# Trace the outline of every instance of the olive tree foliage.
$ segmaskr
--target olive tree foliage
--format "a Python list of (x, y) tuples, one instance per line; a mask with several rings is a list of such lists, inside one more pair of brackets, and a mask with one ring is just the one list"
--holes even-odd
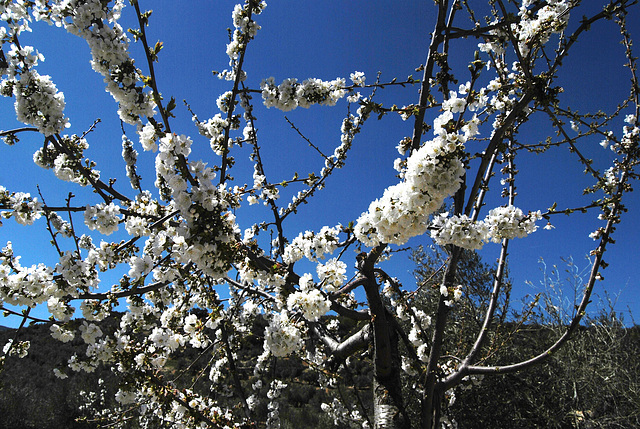
[[(616, 296), (597, 294), (592, 297), (592, 303), (577, 332), (569, 342), (544, 365), (529, 368), (523, 371), (492, 376), (474, 376), (464, 383), (446, 392), (446, 416), (460, 427), (490, 427), (547, 428), (587, 427), (592, 428), (637, 427), (639, 417), (638, 376), (639, 366), (635, 358), (638, 352), (638, 326), (628, 327), (624, 315), (616, 310)], [(523, 298), (523, 306), (505, 299), (498, 307), (481, 359), (486, 363), (501, 364), (527, 358), (545, 347), (562, 333), (570, 323), (590, 269), (589, 265), (580, 265), (571, 258), (563, 258), (562, 266), (548, 265), (541, 259), (542, 278), (539, 285), (532, 285), (537, 291), (534, 308), (530, 305), (532, 297)], [(465, 289), (465, 294), (450, 314), (443, 348), (446, 354), (455, 356), (471, 345), (483, 320), (480, 313), (490, 298), (492, 278), (490, 265), (480, 262), (476, 253), (463, 251), (456, 281), (469, 285), (474, 284), (473, 290)], [(444, 253), (420, 247), (413, 256), (417, 263), (416, 276), (418, 282), (433, 281), (432, 275), (442, 265)], [(421, 293), (424, 308), (434, 307), (437, 297), (429, 287)], [(409, 403), (410, 412), (415, 412), (416, 404)], [(412, 388), (409, 379), (406, 388)]]
[[(95, 415), (124, 428), (135, 419), (142, 425), (181, 427), (279, 426), (279, 395), (286, 386), (270, 369), (280, 361), (298, 360), (317, 373), (317, 385), (332, 393), (350, 382), (341, 372), (350, 360), (371, 359), (374, 371), (370, 401), (338, 394), (322, 408), (340, 426), (436, 428), (447, 420), (442, 407), (444, 394), (474, 376), (517, 371), (544, 362), (568, 341), (579, 325), (600, 274), (605, 250), (621, 217), (638, 158), (638, 78), (625, 16), (635, 1), (613, 0), (591, 15), (582, 16), (580, 1), (492, 1), (481, 10), (464, 1), (437, 0), (433, 7), (434, 28), (430, 37), (410, 48), (424, 50), (425, 63), (417, 66), (423, 77), (372, 82), (356, 70), (349, 79), (275, 79), (244, 69), (253, 41), (260, 36), (260, 16), (270, 10), (264, 2), (249, 0), (230, 11), (229, 68), (218, 75), (228, 84), (214, 112), (193, 112), (194, 129), (174, 131), (175, 99), (163, 99), (156, 74), (162, 43), (150, 44), (148, 34), (154, 18), (138, 1), (106, 0), (1, 1), (2, 47), (0, 92), (14, 103), (16, 116), (26, 126), (1, 132), (9, 146), (35, 132), (41, 135), (34, 162), (60, 179), (95, 191), (91, 200), (51, 205), (23, 190), (0, 188), (2, 216), (47, 231), (60, 260), (54, 265), (22, 266), (9, 242), (0, 253), (0, 302), (5, 312), (28, 322), (33, 307), (47, 305), (52, 336), (64, 342), (80, 335), (87, 345), (86, 354), (71, 357), (66, 371), (90, 371), (98, 365), (109, 365), (122, 382), (115, 396), (118, 406)], [(509, 242), (529, 235), (558, 215), (586, 213), (594, 221), (592, 266), (572, 320), (549, 347), (522, 361), (492, 366), (482, 360), (487, 334), (502, 299)], [(71, 121), (64, 114), (65, 101), (51, 77), (37, 72), (43, 60), (35, 48), (20, 43), (32, 20), (45, 21), (88, 41), (93, 69), (104, 77), (106, 89), (118, 103), (122, 129), (122, 156), (131, 188), (100, 176), (98, 161), (84, 156), (91, 141), (91, 129), (64, 134)], [(396, 144), (401, 157), (390, 161), (399, 176), (349, 225), (329, 225), (313, 231), (292, 230), (290, 219), (323, 188), (331, 175), (351, 161), (352, 144), (371, 116), (400, 115), (406, 120), (407, 136)], [(333, 154), (319, 153), (326, 165), (320, 172), (273, 178), (265, 171), (256, 120), (266, 108), (287, 111), (314, 105), (348, 107)], [(618, 28), (628, 75), (616, 77), (618, 82), (630, 82), (630, 92), (615, 111), (581, 114), (561, 105), (556, 80), (570, 51), (585, 33), (597, 25)], [(555, 146), (567, 147), (592, 181), (580, 205), (520, 210), (516, 196), (520, 154), (544, 153)], [(471, 346), (450, 356), (442, 347), (457, 304), (475, 286), (456, 283), (462, 252), (489, 244), (499, 250), (490, 295)], [(447, 248), (447, 260), (431, 281), (420, 283), (437, 293), (437, 302), (428, 314), (419, 304), (416, 285), (402, 285), (382, 262), (416, 236)], [(188, 349), (200, 350), (210, 390), (197, 391), (167, 371), (168, 361)], [(262, 334), (263, 352), (251, 368), (238, 366), (238, 348), (259, 316), (268, 322)], [(253, 185), (231, 175), (240, 160), (233, 156), (241, 145), (252, 147)], [(415, 92), (415, 103), (401, 107), (376, 102), (375, 96), (393, 87)], [(532, 119), (548, 121), (556, 131), (545, 142), (533, 142), (519, 131)], [(94, 322), (107, 317), (118, 303), (127, 307), (116, 331), (103, 333)], [(584, 153), (596, 141), (613, 154), (611, 166), (592, 162)], [(251, 225), (238, 225), (236, 213), (255, 211), (257, 202), (267, 207), (270, 214)], [(155, 187), (143, 190), (140, 172), (144, 163), (155, 165)], [(190, 148), (195, 140), (209, 141), (212, 150), (205, 159), (195, 159)], [(106, 292), (97, 286), (104, 272), (121, 273), (119, 282)], [(28, 353), (28, 344), (16, 340), (3, 347), (4, 356)], [(125, 31), (118, 22), (122, 14), (134, 14), (139, 27)], [(86, 320), (76, 332), (68, 323), (77, 307)], [(453, 50), (457, 39), (474, 40), (475, 51)], [(289, 202), (278, 198), (285, 185), (300, 189)], [(109, 242), (109, 235), (124, 228), (130, 239)], [(469, 56), (461, 70), (452, 68), (449, 59)], [(134, 63), (130, 47), (142, 45), (144, 55)], [(357, 275), (347, 281), (346, 266), (356, 265)], [(419, 404), (419, 416), (406, 410), (409, 402)], [(351, 332), (340, 331), (340, 324), (350, 319)], [(260, 408), (268, 410), (264, 421), (257, 421)], [(412, 389), (402, 389), (404, 379), (412, 381)]]

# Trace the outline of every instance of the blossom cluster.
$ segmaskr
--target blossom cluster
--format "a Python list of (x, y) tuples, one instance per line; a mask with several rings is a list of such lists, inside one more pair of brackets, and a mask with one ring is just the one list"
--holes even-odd
[(17, 356), (19, 358), (23, 358), (28, 355), (28, 351), (30, 347), (30, 341), (19, 341), (14, 344), (14, 339), (9, 339), (4, 346), (2, 350), (3, 355), (13, 356)]
[(302, 346), (303, 334), (297, 323), (290, 318), (288, 312), (285, 311), (271, 315), (270, 324), (265, 328), (264, 337), (264, 349), (275, 356), (281, 357), (289, 355), (299, 350)]
[(286, 263), (293, 263), (305, 257), (311, 261), (316, 261), (325, 257), (325, 254), (331, 254), (337, 248), (339, 241), (340, 225), (332, 228), (324, 226), (317, 234), (311, 231), (307, 231), (298, 235), (290, 244), (285, 247), (283, 258)]
[(76, 183), (82, 186), (86, 186), (93, 181), (97, 181), (100, 177), (100, 171), (94, 168), (95, 163), (84, 157), (84, 152), (89, 148), (89, 144), (85, 138), (75, 135), (64, 135), (59, 137), (57, 145), (49, 144), (42, 148), (40, 148), (34, 153), (33, 158), (34, 163), (39, 166), (46, 169), (53, 169), (55, 176), (61, 180)]
[(269, 389), (267, 393), (267, 397), (269, 400), (267, 407), (269, 411), (268, 418), (266, 424), (267, 428), (277, 428), (281, 427), (280, 424), (279, 408), (280, 406), (278, 399), (281, 395), (282, 390), (284, 390), (288, 385), (279, 380), (273, 380), (270, 384)]
[[(144, 404), (140, 409), (140, 415), (133, 414), (128, 420), (127, 424), (137, 419), (136, 425), (143, 427), (155, 427), (161, 422), (167, 423), (174, 427), (183, 428), (202, 428), (207, 426), (202, 420), (213, 422), (216, 427), (239, 427), (235, 422), (234, 415), (230, 409), (222, 408), (214, 399), (202, 396), (191, 389), (159, 389), (152, 386), (133, 386), (129, 384), (120, 389), (116, 394), (116, 400), (122, 406), (113, 410), (113, 415), (107, 416), (111, 418), (132, 409), (131, 404)], [(95, 413), (95, 405), (88, 404), (87, 408)]]
[[(531, 0), (526, 0), (521, 3), (518, 15), (520, 19), (517, 23), (511, 24), (511, 30), (516, 38), (520, 55), (524, 57), (528, 55), (533, 46), (546, 44), (552, 34), (562, 32), (568, 23), (571, 9), (574, 5), (570, 0), (553, 0), (547, 2), (541, 7)], [(505, 53), (505, 45), (509, 38), (508, 32), (500, 28), (489, 31), (493, 37), (488, 42), (478, 44), (482, 52), (492, 52), (499, 56)]]
[(438, 135), (409, 156), (405, 169), (402, 173), (403, 181), (386, 189), (381, 198), (372, 202), (368, 211), (359, 217), (355, 229), (356, 238), (368, 246), (375, 246), (380, 243), (404, 244), (411, 237), (422, 234), (427, 230), (429, 215), (441, 206), (445, 198), (453, 194), (459, 187), (465, 170), (458, 154), (465, 139), (465, 135), (455, 132), (448, 132), (446, 127), (453, 118), (451, 111), (447, 110), (434, 121), (434, 130)]
[(484, 222), (473, 222), (467, 215), (454, 215), (450, 217), (448, 211), (435, 217), (432, 224), (432, 229), (431, 236), (437, 244), (441, 245), (448, 244), (453, 244), (468, 249), (481, 249), (488, 236), (488, 229)]
[(317, 289), (312, 288), (305, 290), (297, 291), (288, 296), (287, 301), (287, 305), (290, 311), (300, 310), (305, 319), (309, 321), (316, 322), (329, 311), (331, 304), (329, 300), (325, 298), (321, 291)]
[(49, 136), (60, 132), (66, 127), (68, 122), (63, 113), (65, 105), (64, 95), (57, 90), (56, 86), (51, 80), (50, 76), (45, 75), (41, 75), (35, 70), (29, 70), (22, 73), (19, 79), (14, 86), (13, 91), (15, 98), (15, 110), (19, 121), (27, 124), (34, 125), (44, 136)]
[[(3, 2), (0, 6), (0, 19), (7, 22), (10, 30), (13, 34), (18, 35), (24, 31), (31, 31), (29, 23), (30, 19), (26, 2), (21, 1), (19, 2)], [(4, 27), (1, 31), (5, 31)]]
[(32, 307), (46, 301), (51, 293), (55, 290), (55, 286), (53, 278), (53, 270), (43, 264), (33, 265), (29, 267), (22, 267), (18, 258), (13, 255), (13, 250), (12, 243), (8, 242), (0, 254), (0, 304), (5, 303), (17, 306), (27, 306)]
[(145, 236), (151, 234), (150, 223), (149, 219), (153, 219), (160, 216), (164, 211), (156, 199), (154, 199), (149, 191), (144, 191), (136, 196), (135, 200), (128, 202), (128, 211), (131, 213), (126, 217), (125, 224), (125, 228), (130, 235), (135, 236)]
[(524, 214), (520, 208), (510, 205), (492, 209), (482, 221), (473, 221), (465, 215), (454, 215), (450, 217), (448, 212), (437, 216), (433, 219), (431, 236), (438, 245), (450, 244), (469, 249), (481, 249), (484, 243), (492, 242), (497, 243), (504, 239), (522, 238), (536, 231), (537, 227), (536, 222), (541, 219), (541, 213), (537, 211)]
[(80, 256), (77, 251), (65, 251), (60, 257), (55, 269), (56, 274), (60, 275), (64, 282), (59, 282), (58, 288), (55, 292), (55, 298), (62, 298), (66, 296), (77, 296), (79, 291), (87, 291), (91, 288), (97, 287), (99, 283), (98, 274), (94, 266)]
[(83, 340), (86, 344), (95, 344), (97, 338), (102, 336), (103, 334), (99, 326), (92, 323), (88, 324), (85, 320), (80, 327), (81, 336)]
[(125, 163), (126, 174), (130, 181), (131, 185), (133, 189), (138, 189), (140, 186), (140, 178), (136, 172), (136, 164), (138, 153), (133, 147), (133, 143), (124, 135), (122, 137), (122, 157)]
[[(185, 336), (189, 339), (189, 343), (195, 348), (206, 348), (211, 342), (203, 332), (203, 328), (205, 325), (198, 318), (196, 314), (191, 314), (185, 318), (183, 324), (183, 330), (187, 335)], [(214, 325), (210, 319), (207, 323), (207, 327), (213, 327), (217, 326), (217, 321)]]
[(346, 278), (346, 265), (345, 263), (334, 258), (332, 258), (324, 264), (317, 263), (316, 270), (321, 282), (323, 289), (330, 293), (335, 292), (343, 285)]
[(121, 0), (116, 0), (110, 9), (107, 3), (97, 0), (70, 0), (52, 6), (52, 22), (62, 26), (70, 33), (81, 37), (86, 40), (91, 50), (92, 58), (91, 62), (92, 68), (103, 76), (106, 84), (106, 89), (119, 104), (119, 116), (125, 123), (136, 124), (141, 116), (150, 117), (154, 115), (155, 104), (152, 96), (137, 85), (140, 74), (128, 52), (128, 39), (123, 29), (117, 22), (125, 3)]
[(63, 219), (58, 214), (54, 212), (47, 213), (47, 216), (49, 221), (53, 227), (57, 232), (59, 234), (64, 237), (73, 237), (73, 232), (71, 224)]
[(184, 172), (180, 170), (180, 164), (181, 158), (189, 155), (191, 151), (192, 139), (184, 135), (167, 134), (159, 140), (159, 152), (156, 157), (155, 164), (157, 178), (156, 185), (167, 198), (172, 197), (178, 209), (184, 214), (189, 215), (189, 209), (191, 204), (191, 200), (187, 190), (188, 186), (187, 177), (184, 176)]
[(13, 211), (4, 211), (0, 212), (0, 216), (3, 218), (9, 218), (13, 217), (17, 222), (23, 225), (31, 225), (36, 220), (41, 217), (43, 205), (36, 197), (33, 197), (28, 193), (19, 192), (11, 193), (5, 188), (0, 185), (0, 205), (3, 206), (10, 207)]
[(137, 128), (137, 132), (139, 137), (140, 144), (145, 151), (157, 151), (158, 147), (156, 141), (158, 137), (155, 127), (152, 123), (148, 123), (143, 126), (140, 123)]
[(640, 128), (637, 123), (637, 118), (634, 114), (630, 114), (625, 116), (625, 121), (628, 125), (623, 126), (623, 136), (620, 141), (619, 145), (612, 145), (612, 149), (617, 150), (628, 153), (632, 153), (632, 151), (637, 150), (640, 139)]
[[(89, 252), (86, 260), (90, 265), (95, 266), (98, 270), (103, 271), (114, 268), (121, 260), (122, 256), (116, 253), (116, 245), (105, 241), (101, 241), (99, 246), (94, 246), (93, 243), (85, 247), (89, 249)], [(88, 237), (87, 235), (82, 237)]]
[(273, 107), (286, 112), (294, 109), (298, 107), (308, 108), (312, 105), (317, 104), (330, 106), (334, 105), (347, 94), (345, 87), (345, 80), (342, 78), (338, 78), (331, 81), (324, 81), (314, 78), (307, 79), (300, 83), (294, 78), (285, 79), (280, 85), (276, 85), (273, 76), (261, 82), (262, 96), (264, 104), (267, 108)]
[(80, 305), (83, 317), (88, 321), (101, 321), (105, 319), (110, 313), (111, 308), (108, 302), (101, 301), (94, 299), (84, 299)]
[(157, 349), (164, 349), (170, 352), (174, 351), (185, 345), (186, 339), (184, 335), (178, 332), (173, 331), (165, 327), (161, 327), (155, 326), (148, 338)]
[(359, 410), (358, 411), (355, 407), (350, 410), (345, 406), (343, 402), (336, 398), (335, 398), (330, 402), (321, 404), (321, 408), (324, 413), (326, 413), (329, 418), (333, 419), (335, 427), (342, 427), (368, 429), (371, 427), (368, 421), (364, 419)]
[(544, 6), (531, 8), (534, 2), (530, 0), (522, 2), (519, 13), (520, 19), (515, 30), (519, 42), (518, 47), (522, 55), (526, 56), (529, 52), (532, 44), (546, 44), (551, 34), (561, 32), (567, 25), (569, 18), (569, 13), (571, 6), (571, 1), (565, 0), (554, 0), (546, 2)]
[(227, 210), (239, 205), (238, 192), (227, 189), (224, 184), (216, 186), (212, 181), (216, 173), (201, 161), (189, 163), (189, 172), (196, 183), (189, 188), (189, 183), (180, 167), (181, 160), (190, 154), (192, 140), (184, 135), (169, 134), (160, 139), (159, 152), (156, 158), (156, 171), (158, 179), (156, 183), (160, 190), (172, 198), (172, 204), (186, 222), (186, 229), (178, 231), (177, 237), (173, 237), (173, 247), (171, 251), (178, 262), (194, 263), (207, 274), (217, 278), (225, 275), (230, 268), (230, 263), (236, 257), (233, 245), (239, 238), (240, 231), (235, 221), (235, 215)]
[[(427, 343), (427, 339), (425, 335), (426, 330), (431, 326), (432, 319), (424, 311), (412, 307), (409, 312), (401, 311), (397, 311), (407, 320), (411, 320), (411, 327), (408, 338), (416, 349), (416, 353), (421, 361), (427, 362), (429, 353), (429, 348)], [(412, 371), (410, 365), (404, 364), (405, 371), (409, 373)], [(399, 310), (403, 308), (402, 306), (395, 307)]]
[(118, 230), (118, 224), (122, 219), (119, 217), (120, 213), (120, 207), (112, 202), (108, 204), (102, 203), (93, 206), (87, 205), (84, 215), (85, 224), (92, 230), (98, 230), (101, 234), (109, 235)]
[(526, 215), (519, 208), (509, 205), (508, 206), (495, 208), (489, 211), (484, 221), (489, 229), (489, 236), (492, 242), (497, 243), (504, 239), (523, 238), (537, 230), (536, 221), (542, 219), (540, 211), (530, 212)]
[(257, 196), (252, 194), (253, 195), (248, 196), (247, 200), (251, 205), (257, 203), (259, 199), (264, 200), (264, 205), (268, 205), (269, 201), (276, 201), (279, 197), (279, 191), (275, 185), (269, 184), (268, 185), (266, 176), (262, 174), (262, 170), (259, 167), (257, 163), (254, 168), (253, 181), (254, 179), (254, 186), (253, 188), (254, 192), (261, 191)]
[(246, 47), (247, 43), (254, 38), (261, 27), (253, 20), (253, 16), (261, 14), (266, 6), (266, 1), (254, 1), (246, 2), (244, 6), (239, 4), (235, 6), (232, 13), (232, 17), (234, 28), (231, 41), (227, 44), (226, 53), (230, 59), (229, 64), (232, 70), (225, 70), (220, 73), (218, 77), (228, 80), (235, 80), (238, 76), (241, 81), (247, 78), (244, 70), (238, 69), (238, 60), (241, 54)]
[(57, 324), (53, 324), (50, 328), (51, 334), (53, 338), (64, 343), (66, 343), (74, 339), (75, 335), (72, 330), (66, 329)]
[(457, 302), (461, 299), (462, 295), (462, 285), (458, 285), (452, 289), (446, 285), (442, 284), (440, 287), (440, 293), (443, 297), (450, 298), (444, 301), (445, 305), (449, 306), (449, 307), (453, 306), (455, 302)]
[(350, 79), (353, 83), (355, 85), (364, 87), (366, 78), (365, 73), (358, 71), (355, 72), (350, 74)]
[[(223, 155), (224, 151), (229, 149), (229, 147), (225, 147), (224, 143), (225, 129), (227, 129), (230, 124), (228, 120), (222, 118), (221, 114), (218, 114), (204, 122), (197, 121), (195, 117), (194, 118), (200, 134), (208, 138), (210, 142), (211, 149), (219, 156)], [(235, 126), (231, 128), (236, 128)]]
[[(44, 56), (30, 46), (19, 46), (14, 43), (6, 55), (6, 67), (0, 70), (0, 74), (8, 76), (0, 81), (0, 94), (15, 97), (14, 107), (18, 120), (26, 124), (33, 125), (46, 137), (60, 132), (69, 125), (68, 120), (64, 115), (65, 102), (63, 93), (59, 92), (56, 86), (48, 75), (40, 75), (35, 68), (40, 61), (44, 61)], [(12, 8), (2, 14), (5, 20), (25, 23), (26, 27), (17, 26), (10, 29), (16, 36), (24, 29), (28, 29), (28, 22), (29, 18), (23, 4), (17, 7)], [(6, 36), (7, 29), (0, 27), (0, 36)]]
[(276, 270), (267, 271), (256, 267), (249, 258), (245, 258), (245, 260), (239, 262), (237, 267), (241, 279), (245, 281), (246, 283), (251, 284), (257, 283), (257, 287), (261, 290), (265, 290), (268, 288), (274, 288), (279, 289), (286, 283), (284, 275)]

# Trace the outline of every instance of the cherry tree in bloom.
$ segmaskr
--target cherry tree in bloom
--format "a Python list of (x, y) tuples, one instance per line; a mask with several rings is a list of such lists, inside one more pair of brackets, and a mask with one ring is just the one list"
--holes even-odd
[[(355, 69), (347, 77), (269, 76), (258, 65), (246, 66), (254, 41), (261, 36), (261, 17), (270, 12), (265, 1), (248, 0), (229, 11), (228, 68), (216, 74), (224, 88), (211, 102), (209, 112), (187, 108), (193, 126), (176, 129), (176, 98), (163, 97), (157, 73), (163, 43), (150, 44), (153, 25), (152, 2), (81, 0), (0, 1), (2, 55), (0, 59), (0, 91), (24, 126), (2, 131), (7, 158), (16, 145), (33, 145), (33, 163), (51, 178), (91, 192), (54, 202), (36, 189), (0, 189), (0, 208), (3, 220), (45, 231), (57, 255), (57, 263), (23, 266), (10, 240), (2, 244), (0, 255), (0, 308), (23, 324), (31, 320), (49, 324), (52, 337), (64, 343), (80, 337), (86, 351), (60, 363), (55, 374), (63, 379), (71, 371), (92, 371), (103, 364), (122, 381), (113, 396), (117, 406), (99, 412), (108, 427), (126, 427), (126, 420), (136, 418), (142, 427), (279, 427), (282, 392), (288, 387), (270, 371), (281, 359), (298, 360), (317, 372), (317, 386), (331, 394), (321, 408), (337, 426), (382, 428), (447, 427), (446, 405), (455, 390), (486, 374), (512, 372), (543, 363), (567, 342), (578, 327), (606, 263), (602, 260), (637, 175), (640, 91), (626, 14), (636, 4), (628, 0), (612, 0), (594, 11), (582, 12), (580, 3), (569, 0), (494, 2), (475, 12), (467, 2), (436, 0), (432, 35), (410, 47), (424, 53), (421, 78), (373, 77)], [(493, 363), (486, 349), (504, 279), (510, 242), (545, 233), (559, 216), (591, 216), (592, 270), (570, 324), (562, 336), (525, 362)], [(45, 59), (36, 46), (22, 44), (37, 20), (87, 42), (91, 65), (114, 100), (121, 127), (109, 160), (89, 159), (93, 129), (79, 129), (65, 111), (65, 97), (44, 69)], [(304, 205), (313, 201), (340, 170), (359, 160), (352, 149), (373, 115), (384, 121), (399, 116), (407, 129), (404, 139), (383, 143), (399, 151), (388, 163), (398, 174), (349, 223), (297, 228), (305, 221)], [(631, 84), (630, 94), (613, 113), (579, 114), (562, 104), (557, 79), (575, 43), (596, 25), (614, 27), (625, 50), (620, 60), (629, 73), (614, 78)], [(290, 121), (292, 128), (316, 150), (323, 167), (289, 177), (272, 175), (263, 159), (276, 143), (263, 141), (261, 114), (333, 108), (346, 111), (330, 149), (315, 145)], [(581, 205), (532, 206), (516, 192), (520, 171), (527, 169), (526, 153), (545, 153), (555, 146), (566, 147), (591, 181)], [(455, 281), (462, 250), (484, 248), (498, 255), (491, 298), (469, 350), (444, 350), (446, 326), (469, 286)], [(446, 249), (449, 258), (430, 284), (402, 284), (392, 271), (396, 250), (421, 238)], [(194, 348), (206, 363), (208, 393), (175, 383), (166, 370), (168, 361)], [(348, 362), (359, 359), (372, 363), (374, 382), (367, 401), (345, 397), (336, 386), (347, 383)], [(250, 369), (238, 367), (238, 350), (259, 319), (265, 323), (261, 336), (262, 352)], [(119, 155), (130, 186), (103, 176), (98, 167)], [(552, 134), (546, 142), (531, 141), (523, 130), (531, 120), (551, 123)], [(30, 345), (18, 338), (2, 346), (2, 363), (10, 356), (27, 356)], [(388, 90), (409, 92), (416, 102), (401, 107), (378, 98)], [(98, 324), (117, 309), (125, 309), (114, 332), (104, 332)], [(416, 297), (420, 291), (436, 297), (437, 309), (428, 315)], [(608, 156), (609, 164), (588, 159), (593, 147)], [(46, 307), (51, 319), (43, 320), (30, 315), (33, 308)], [(458, 47), (457, 40), (473, 41), (473, 49)], [(126, 18), (138, 26), (125, 30), (121, 23)], [(469, 60), (458, 70), (452, 57)], [(115, 277), (119, 279), (112, 287), (100, 280)], [(259, 408), (268, 410), (266, 419), (259, 420)]]

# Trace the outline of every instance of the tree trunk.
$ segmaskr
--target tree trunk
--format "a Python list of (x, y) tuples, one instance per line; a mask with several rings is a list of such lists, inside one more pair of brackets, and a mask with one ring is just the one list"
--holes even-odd
[(386, 309), (381, 298), (379, 288), (373, 269), (375, 262), (387, 245), (380, 245), (367, 255), (361, 255), (359, 259), (359, 269), (366, 279), (363, 284), (369, 306), (373, 328), (374, 348), (374, 379), (373, 383), (374, 429), (403, 429), (411, 427), (403, 402), (400, 374), (400, 357), (398, 349), (398, 335), (389, 319), (393, 317)]
[[(437, 387), (438, 381), (438, 363), (442, 354), (442, 348), (446, 323), (449, 309), (445, 302), (445, 297), (441, 295), (439, 301), (437, 315), (430, 348), (430, 353), (427, 368), (427, 375), (425, 383), (422, 403), (421, 418), (422, 429), (431, 429), (439, 426), (440, 410), (440, 404), (442, 392)], [(442, 284), (448, 287), (455, 283), (455, 279), (457, 266), (461, 252), (461, 248), (456, 247), (452, 247), (450, 259), (443, 277)]]
[(374, 335), (374, 345), (375, 349), (373, 391), (374, 419), (374, 429), (402, 429), (411, 427), (404, 405), (400, 375), (400, 356), (398, 350), (398, 337), (393, 329), (389, 329), (390, 337), (387, 342), (390, 347), (390, 361), (383, 362), (378, 359), (382, 357), (378, 352), (379, 338)]

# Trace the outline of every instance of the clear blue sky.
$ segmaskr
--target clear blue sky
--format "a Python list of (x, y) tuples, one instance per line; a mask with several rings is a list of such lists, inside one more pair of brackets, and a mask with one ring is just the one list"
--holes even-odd
[[(273, 76), (278, 82), (287, 77), (332, 79), (362, 70), (371, 84), (379, 70), (383, 81), (421, 75), (413, 70), (424, 61), (435, 16), (431, 2), (336, 0), (319, 2), (272, 1), (257, 21), (263, 27), (246, 52), (247, 86), (258, 89), (261, 79)], [(212, 71), (227, 69), (226, 42), (234, 2), (176, 2), (164, 1), (141, 1), (142, 8), (154, 8), (148, 35), (151, 44), (158, 39), (165, 43), (156, 72), (161, 93), (179, 100), (172, 131), (193, 136), (195, 145), (191, 160), (200, 157), (212, 164), (218, 162), (205, 139), (199, 136), (180, 100), (185, 99), (202, 120), (217, 114), (216, 98), (231, 85), (212, 76)], [(103, 78), (91, 71), (87, 44), (57, 28), (33, 24), (34, 32), (21, 38), (22, 45), (34, 45), (47, 59), (39, 68), (40, 74), (50, 74), (66, 99), (66, 114), (73, 125), (68, 132), (81, 134), (99, 117), (102, 121), (88, 137), (91, 148), (86, 154), (97, 162), (103, 178), (116, 177), (121, 188), (133, 196), (124, 173), (121, 151), (120, 126), (114, 102), (104, 90)], [(412, 123), (391, 115), (380, 121), (371, 119), (356, 139), (346, 167), (332, 176), (322, 194), (299, 210), (299, 216), (285, 224), (287, 237), (294, 238), (299, 232), (352, 221), (367, 209), (370, 201), (381, 196), (384, 188), (397, 182), (393, 168), (398, 140), (411, 134)], [(561, 99), (574, 109), (584, 112), (600, 109), (610, 111), (628, 92), (628, 78), (621, 67), (623, 50), (614, 24), (598, 23), (577, 45), (560, 72), (559, 81), (566, 89)], [(540, 230), (526, 240), (512, 240), (509, 265), (517, 296), (539, 291), (525, 284), (526, 279), (536, 284), (541, 280), (539, 257), (562, 268), (560, 257), (573, 256), (580, 266), (595, 243), (587, 236), (598, 226), (595, 211), (582, 215), (554, 219), (555, 231)], [(544, 210), (556, 201), (560, 209), (589, 202), (580, 195), (585, 183), (579, 163), (564, 147), (541, 156), (529, 155), (517, 158), (519, 195), (515, 204), (525, 210)], [(322, 169), (323, 160), (290, 128), (280, 111), (263, 109), (255, 97), (258, 132), (268, 179), (275, 182)], [(638, 256), (640, 197), (629, 194), (626, 213), (605, 259), (611, 266), (604, 271), (605, 281), (598, 284), (598, 292), (620, 293), (618, 309), (629, 307), (640, 320), (640, 260)], [(42, 144), (41, 136), (25, 135), (15, 147), (2, 147), (0, 184), (11, 190), (35, 193), (39, 184), (48, 205), (63, 205), (67, 193), (75, 192), (77, 205), (100, 202), (96, 196), (69, 184), (59, 182), (50, 171), (42, 171), (31, 162), (32, 153)], [(315, 107), (286, 113), (318, 147), (329, 153), (339, 144), (341, 122), (346, 112), (346, 101), (333, 108)], [(0, 245), (12, 240), (16, 253), (24, 255), (22, 265), (40, 262), (55, 264), (55, 253), (49, 245), (42, 220), (32, 227), (22, 227), (8, 219), (0, 229)], [(389, 88), (379, 93), (378, 101), (400, 106), (418, 101), (416, 88)], [(235, 154), (239, 164), (232, 172), (238, 184), (252, 183), (248, 147)], [(398, 255), (388, 270), (411, 288), (413, 266), (405, 255)], [(5, 99), (0, 104), (0, 128), (6, 130), (15, 126), (13, 100)], [(139, 170), (143, 176), (143, 187), (153, 188), (153, 155), (141, 153)], [(593, 140), (584, 149), (595, 159), (596, 167), (605, 165), (612, 157)], [(255, 207), (237, 212), (241, 228), (246, 228), (264, 212)], [(532, 142), (542, 140), (549, 132), (548, 122), (541, 121), (527, 128)], [(463, 82), (468, 79), (465, 63), (470, 56), (451, 57), (453, 70), (462, 70), (457, 77)], [(492, 263), (498, 257), (499, 245), (488, 244), (482, 254), (486, 262)], [(628, 18), (633, 36), (640, 38), (640, 18), (637, 9)], [(453, 43), (451, 51), (472, 48), (478, 43), (474, 39)], [(123, 26), (135, 26), (129, 6), (124, 10)], [(138, 67), (147, 70), (138, 45), (133, 48)], [(13, 326), (16, 319), (0, 319), (0, 324)], [(115, 280), (106, 276), (102, 282), (107, 289)], [(354, 258), (345, 258), (351, 275)], [(133, 128), (126, 130), (130, 138), (137, 141)], [(408, 244), (430, 243), (421, 238)], [(498, 199), (492, 199), (494, 205), (504, 204)]]

